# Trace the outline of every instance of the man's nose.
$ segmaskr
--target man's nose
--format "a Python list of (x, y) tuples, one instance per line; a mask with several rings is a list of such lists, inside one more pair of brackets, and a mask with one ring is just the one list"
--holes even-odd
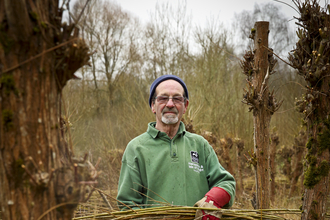
[(172, 99), (173, 98), (169, 98), (169, 99), (166, 105), (167, 107), (171, 108), (175, 106)]

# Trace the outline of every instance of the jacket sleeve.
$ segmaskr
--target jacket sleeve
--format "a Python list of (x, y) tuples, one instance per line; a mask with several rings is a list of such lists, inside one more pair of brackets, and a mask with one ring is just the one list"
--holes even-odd
[(230, 196), (230, 201), (222, 208), (229, 208), (233, 205), (235, 197), (236, 187), (236, 182), (233, 176), (227, 171), (223, 168), (219, 162), (218, 158), (214, 151), (212, 147), (207, 143), (205, 147), (209, 152), (206, 163), (207, 167), (207, 176), (209, 187), (210, 190), (214, 187), (219, 187), (225, 190)]
[(131, 158), (133, 159), (128, 158), (126, 150), (123, 156), (121, 169), (118, 186), (117, 203), (120, 209), (128, 209), (127, 206), (133, 208), (144, 208), (141, 206), (136, 206), (143, 203), (143, 197), (141, 193), (143, 192), (142, 183), (138, 167), (137, 158)]

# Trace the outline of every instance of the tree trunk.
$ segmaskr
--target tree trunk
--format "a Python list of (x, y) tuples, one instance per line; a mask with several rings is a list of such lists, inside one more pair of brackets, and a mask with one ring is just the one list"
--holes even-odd
[[(67, 80), (74, 77), (73, 73), (88, 61), (88, 47), (81, 41), (77, 40), (77, 29), (72, 26), (61, 25), (62, 12), (58, 9), (58, 1), (16, 1), (6, 0), (0, 2), (0, 92), (0, 107), (1, 111), (0, 136), (0, 201), (3, 219), (9, 220), (24, 219), (71, 219), (74, 209), (85, 194), (80, 192), (87, 186), (85, 181), (94, 180), (96, 174), (91, 176), (83, 161), (73, 159), (72, 148), (68, 146), (65, 140), (66, 121), (61, 119), (61, 91)], [(72, 30), (76, 33), (71, 35)]]
[(243, 72), (247, 77), (247, 89), (244, 89), (245, 93), (244, 92), (242, 103), (249, 105), (249, 111), (253, 111), (254, 125), (254, 152), (249, 160), (254, 165), (256, 173), (256, 199), (254, 207), (262, 209), (269, 208), (270, 204), (269, 179), (270, 181), (269, 170), (269, 164), (268, 160), (269, 156), (269, 130), (271, 115), (280, 108), (281, 104), (277, 102), (274, 95), (274, 91), (270, 94), (268, 87), (268, 80), (270, 75), (274, 73), (273, 71), (277, 61), (273, 57), (272, 49), (268, 48), (268, 44), (269, 22), (261, 21), (255, 23), (255, 27), (251, 29), (251, 33), (250, 38), (254, 39), (254, 51), (247, 51), (240, 63)]
[(96, 111), (98, 116), (100, 116), (100, 100), (99, 95), (100, 97), (100, 92), (98, 86), (96, 72), (96, 65), (94, 55), (91, 56), (92, 64), (92, 70), (94, 86), (94, 91), (96, 98)]
[(236, 157), (237, 167), (237, 171), (236, 180), (238, 183), (236, 190), (236, 196), (239, 198), (241, 198), (242, 195), (244, 190), (243, 180), (242, 173), (242, 162), (244, 161), (242, 153), (244, 149), (244, 141), (240, 139), (235, 139), (236, 149), (236, 153), (237, 153)]
[(257, 69), (253, 76), (252, 83), (258, 97), (258, 106), (253, 110), (254, 126), (254, 150), (256, 154), (257, 161), (256, 172), (256, 179), (257, 207), (260, 209), (266, 209), (270, 207), (269, 180), (268, 162), (269, 148), (269, 128), (271, 116), (271, 113), (268, 109), (268, 102), (267, 100), (269, 92), (267, 86), (267, 70), (269, 65), (268, 62), (268, 42), (269, 22), (256, 22), (254, 27), (255, 31), (254, 42), (255, 47), (254, 64)]
[(293, 196), (294, 192), (296, 191), (298, 179), (302, 175), (303, 171), (303, 157), (305, 149), (306, 142), (307, 137), (305, 132), (304, 131), (300, 131), (302, 132), (299, 132), (299, 136), (295, 138), (295, 142), (294, 149), (295, 153), (293, 154), (295, 155), (294, 166), (293, 164), (294, 169), (291, 176), (291, 182), (290, 187), (289, 198)]
[(302, 209), (302, 219), (325, 219), (326, 213), (327, 196), (329, 195), (329, 191), (330, 151), (330, 122), (329, 118), (330, 112), (330, 64), (330, 7), (322, 8), (316, 0), (312, 0), (303, 2), (299, 0), (293, 0), (301, 16), (297, 20), (300, 27), (297, 32), (298, 40), (296, 47), (289, 56), (290, 64), (296, 69), (298, 74), (304, 77), (306, 84), (306, 93), (301, 100), (297, 101), (298, 110), (304, 114), (304, 121), (307, 125), (307, 131), (308, 141), (306, 145), (307, 149), (304, 178), (304, 184), (305, 188)]
[[(310, 158), (307, 170), (305, 173), (304, 186), (305, 186), (303, 206), (302, 207), (303, 211), (302, 215), (302, 219), (323, 219), (325, 218), (327, 199), (329, 192), (329, 163), (330, 159), (329, 150), (324, 150), (319, 157), (318, 155), (317, 160)], [(320, 144), (319, 142), (315, 144)]]
[(289, 182), (291, 181), (292, 167), (291, 165), (293, 153), (294, 153), (292, 149), (285, 146), (279, 151), (279, 153), (283, 159), (284, 163), (282, 171), (285, 176), (287, 177), (287, 181), (285, 182)]
[(276, 150), (279, 143), (279, 137), (277, 133), (272, 133), (271, 136), (270, 152), (269, 157), (270, 178), (270, 198), (272, 203), (274, 203), (275, 199), (275, 184), (276, 168), (275, 164)]
[[(329, 97), (322, 97), (314, 104), (318, 105), (318, 111), (310, 115), (310, 119), (308, 122), (308, 133), (309, 139), (306, 145), (308, 152), (306, 156), (307, 162), (307, 169), (304, 175), (304, 183), (305, 189), (304, 194), (302, 219), (325, 219), (326, 207), (329, 191), (329, 174), (330, 166), (329, 168), (330, 155), (329, 151), (330, 141), (330, 122), (329, 118), (330, 108), (330, 101)], [(323, 80), (321, 91), (324, 92), (329, 91), (329, 87), (330, 81), (328, 77)], [(326, 112), (326, 115), (321, 114)], [(318, 124), (313, 122), (318, 121)]]

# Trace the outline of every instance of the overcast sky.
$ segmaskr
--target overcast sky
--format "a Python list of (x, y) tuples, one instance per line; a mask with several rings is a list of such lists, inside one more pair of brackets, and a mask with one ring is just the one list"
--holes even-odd
[[(235, 13), (239, 13), (244, 10), (248, 10), (252, 11), (255, 3), (261, 4), (262, 3), (272, 2), (275, 5), (279, 6), (284, 14), (290, 19), (294, 16), (299, 15), (293, 9), (286, 5), (272, 0), (187, 0), (187, 12), (191, 13), (193, 20), (193, 24), (205, 25), (206, 23), (211, 17), (218, 18), (222, 21), (225, 26), (229, 27), (232, 22), (234, 18)], [(142, 23), (147, 22), (150, 18), (150, 12), (155, 11), (156, 4), (157, 2), (161, 4), (169, 2), (174, 8), (178, 4), (178, 0), (114, 0), (125, 10), (130, 12), (139, 18)], [(288, 4), (293, 5), (292, 0), (281, 0)], [(321, 0), (320, 3), (323, 7), (325, 1), (326, 0)], [(295, 21), (291, 21), (292, 24)]]

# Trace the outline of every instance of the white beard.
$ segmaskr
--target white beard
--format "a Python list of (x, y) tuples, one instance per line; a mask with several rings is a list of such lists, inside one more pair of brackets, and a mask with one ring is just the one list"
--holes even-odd
[(178, 116), (176, 115), (162, 115), (162, 122), (166, 124), (176, 124), (178, 121)]

